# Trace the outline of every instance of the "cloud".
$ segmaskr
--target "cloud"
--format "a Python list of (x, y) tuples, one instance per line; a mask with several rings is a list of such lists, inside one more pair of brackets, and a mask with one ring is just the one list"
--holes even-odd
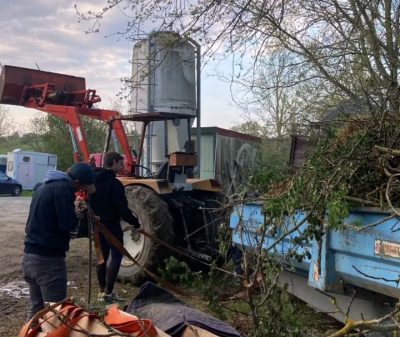
[[(1, 0), (0, 23), (0, 61), (3, 65), (7, 64), (29, 68), (36, 68), (36, 64), (43, 70), (85, 77), (88, 88), (95, 89), (102, 98), (101, 107), (110, 107), (113, 100), (123, 85), (121, 78), (129, 77), (131, 72), (132, 42), (111, 33), (125, 31), (127, 17), (120, 10), (114, 10), (102, 19), (99, 33), (85, 33), (93, 23), (79, 20), (74, 7), (75, 3), (83, 13), (89, 10), (100, 10), (108, 1), (52, 0)], [(203, 108), (213, 112), (206, 115), (202, 120), (205, 125), (227, 125), (220, 119), (227, 113), (218, 114), (217, 109), (222, 109), (229, 97), (224, 98), (217, 91), (211, 92), (216, 98), (205, 97), (202, 102)], [(17, 121), (23, 123), (27, 115), (30, 119), (34, 114), (26, 109), (15, 107), (9, 108)], [(207, 85), (208, 79), (206, 78), (203, 86)], [(210, 93), (209, 89), (204, 91)]]

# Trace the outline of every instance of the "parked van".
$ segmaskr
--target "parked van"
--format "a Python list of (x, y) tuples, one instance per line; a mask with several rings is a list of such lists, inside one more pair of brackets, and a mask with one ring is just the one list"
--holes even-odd
[(0, 155), (0, 172), (5, 173), (6, 173), (7, 161), (7, 155)]

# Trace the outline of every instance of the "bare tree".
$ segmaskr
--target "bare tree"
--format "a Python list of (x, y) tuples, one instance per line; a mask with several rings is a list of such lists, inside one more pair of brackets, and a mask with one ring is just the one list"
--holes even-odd
[(2, 137), (7, 135), (11, 133), (14, 129), (14, 124), (13, 120), (9, 114), (9, 110), (6, 108), (0, 106), (0, 137)]
[(260, 0), (234, 0), (222, 1), (210, 0), (184, 1), (110, 0), (99, 13), (90, 12), (86, 15), (80, 15), (84, 19), (93, 19), (92, 31), (98, 31), (100, 21), (110, 11), (117, 7), (129, 15), (126, 31), (120, 33), (131, 39), (136, 39), (144, 22), (153, 22), (161, 30), (177, 30), (184, 36), (195, 38), (205, 46), (205, 55), (215, 55), (217, 50), (235, 54), (234, 64), (241, 66), (249, 60), (254, 70), (264, 54), (283, 48), (298, 56), (300, 61), (297, 66), (308, 76), (303, 80), (319, 79), (321, 83), (320, 90), (329, 90), (348, 98), (357, 99), (363, 96), (371, 103), (387, 104), (394, 111), (398, 112), (398, 91), (400, 20), (400, 3), (396, 0), (381, 1), (335, 0), (278, 1)]
[(312, 109), (310, 109), (309, 101), (312, 96), (313, 105), (318, 104), (320, 111), (323, 110), (319, 101), (319, 97), (310, 95), (311, 88), (318, 84), (311, 81), (308, 83), (303, 82), (304, 77), (304, 73), (300, 72), (296, 68), (298, 61), (298, 57), (287, 51), (278, 50), (267, 57), (263, 57), (260, 61), (255, 72), (246, 73), (240, 80), (235, 80), (236, 87), (242, 87), (240, 98), (235, 98), (235, 102), (241, 107), (245, 120), (249, 122), (255, 122), (260, 128), (263, 137), (281, 139), (286, 137), (297, 130), (300, 125), (315, 119), (318, 114)]

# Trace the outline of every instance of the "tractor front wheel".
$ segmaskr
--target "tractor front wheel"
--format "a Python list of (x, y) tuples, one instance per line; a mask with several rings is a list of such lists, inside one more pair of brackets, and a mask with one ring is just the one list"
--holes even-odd
[[(157, 238), (169, 244), (173, 244), (174, 239), (173, 220), (166, 203), (151, 189), (143, 186), (127, 186), (125, 189), (129, 207), (137, 216), (140, 223), (144, 231)], [(138, 264), (136, 264), (126, 257), (123, 258), (119, 274), (119, 278), (123, 281), (131, 282), (136, 285), (140, 285), (149, 278), (144, 268), (154, 273), (166, 257), (171, 254), (163, 245), (142, 234), (135, 234), (127, 224), (122, 222), (124, 233), (124, 246), (133, 258), (135, 258)]]

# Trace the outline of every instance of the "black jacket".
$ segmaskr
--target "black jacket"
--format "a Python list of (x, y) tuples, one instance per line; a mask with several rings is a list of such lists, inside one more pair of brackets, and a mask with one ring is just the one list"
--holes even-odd
[(74, 199), (74, 189), (72, 181), (62, 180), (49, 181), (41, 185), (35, 192), (32, 199), (28, 218), (26, 226), (26, 237), (24, 242), (25, 246), (24, 252), (45, 256), (65, 256), (65, 252), (69, 250), (70, 232), (76, 228), (78, 221), (75, 214)]
[(120, 222), (121, 218), (136, 228), (140, 227), (137, 219), (129, 209), (124, 187), (120, 181), (116, 178), (116, 174), (112, 170), (101, 168), (97, 168), (95, 171), (95, 178), (94, 183), (96, 190), (96, 192), (90, 196), (89, 202), (92, 209), (95, 214), (100, 217), (100, 222), (112, 230), (117, 226), (120, 228)]

